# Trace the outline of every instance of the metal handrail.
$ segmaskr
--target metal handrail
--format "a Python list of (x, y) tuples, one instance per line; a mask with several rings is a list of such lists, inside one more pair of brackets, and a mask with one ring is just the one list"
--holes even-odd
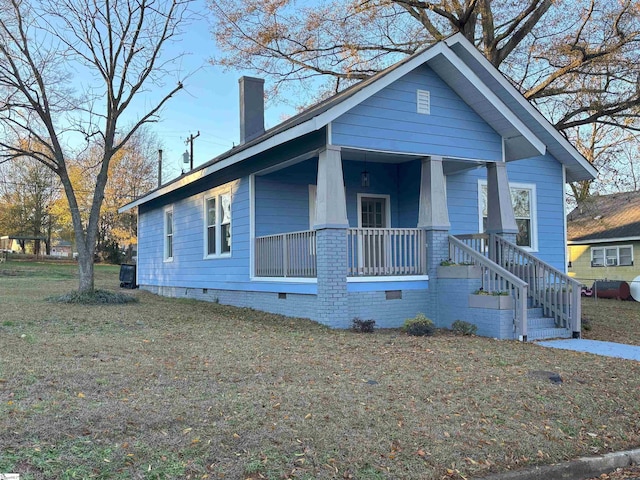
[(514, 299), (514, 322), (516, 338), (526, 341), (528, 329), (527, 318), (527, 311), (528, 283), (487, 257), (482, 253), (469, 246), (459, 239), (453, 236), (449, 236), (449, 248), (450, 260), (455, 263), (470, 264), (478, 265), (482, 272), (482, 287), (484, 291), (490, 293), (507, 291)]

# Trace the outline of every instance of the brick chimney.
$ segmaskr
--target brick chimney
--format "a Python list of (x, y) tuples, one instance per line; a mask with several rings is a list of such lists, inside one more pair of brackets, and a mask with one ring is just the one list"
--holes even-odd
[(243, 76), (239, 80), (240, 120), (240, 145), (252, 140), (264, 133), (264, 79)]

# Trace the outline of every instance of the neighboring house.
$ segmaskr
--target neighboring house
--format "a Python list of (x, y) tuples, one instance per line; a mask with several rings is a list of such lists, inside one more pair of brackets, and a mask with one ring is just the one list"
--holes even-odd
[(0, 252), (17, 252), (21, 250), (18, 240), (17, 240), (11, 236), (0, 236)]
[[(348, 328), (354, 318), (373, 319), (378, 327), (396, 327), (421, 311), (443, 328), (460, 319), (478, 324), (480, 335), (519, 339), (580, 335), (579, 291), (565, 273), (565, 182), (594, 178), (595, 170), (462, 35), (454, 35), (264, 132), (263, 80), (250, 78), (240, 79), (240, 145), (121, 208), (139, 208), (137, 282), (141, 288), (163, 295), (201, 299), (316, 320), (332, 327)], [(477, 290), (504, 295), (472, 295)], [(461, 266), (439, 266), (450, 259)]]
[(640, 256), (640, 191), (591, 196), (570, 213), (567, 220), (568, 240), (569, 274), (586, 285), (591, 286), (594, 280), (601, 279), (633, 281), (640, 273), (640, 266), (636, 263)]
[(71, 242), (65, 241), (57, 241), (51, 248), (51, 253), (50, 251), (51, 256), (62, 257), (72, 257), (72, 246)]

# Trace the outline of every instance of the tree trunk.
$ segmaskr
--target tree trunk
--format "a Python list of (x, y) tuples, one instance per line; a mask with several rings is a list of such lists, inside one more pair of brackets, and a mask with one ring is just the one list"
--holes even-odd
[(90, 254), (78, 255), (79, 277), (79, 291), (84, 293), (87, 292), (92, 292), (94, 289), (94, 264), (93, 251)]

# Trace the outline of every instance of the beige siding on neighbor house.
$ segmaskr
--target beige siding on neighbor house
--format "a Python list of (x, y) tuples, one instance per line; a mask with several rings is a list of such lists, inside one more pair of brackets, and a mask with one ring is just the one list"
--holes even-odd
[[(595, 279), (620, 280), (630, 281), (640, 275), (640, 241), (632, 242), (622, 242), (600, 243), (585, 245), (568, 245), (568, 257), (571, 265), (568, 269), (569, 275), (590, 287)], [(613, 266), (591, 267), (591, 247), (614, 247), (633, 245), (633, 253), (634, 265), (630, 266)]]

